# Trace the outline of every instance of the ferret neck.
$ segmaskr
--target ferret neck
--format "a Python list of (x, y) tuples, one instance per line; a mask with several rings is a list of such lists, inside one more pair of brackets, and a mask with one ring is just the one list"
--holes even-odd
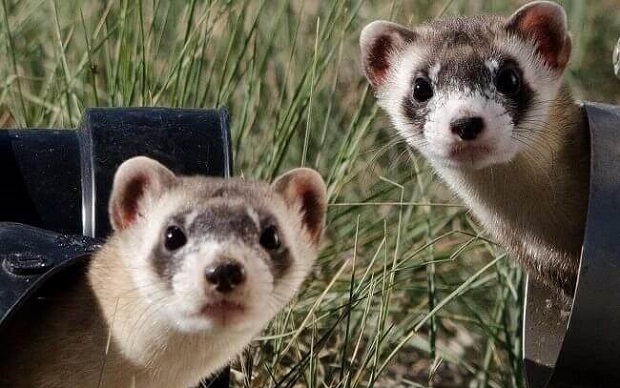
[(563, 89), (551, 110), (545, 124), (532, 131), (541, 131), (530, 150), (521, 153), (509, 163), (501, 164), (478, 170), (456, 169), (437, 166), (438, 171), (448, 183), (473, 211), (475, 216), (490, 229), (508, 227), (516, 233), (522, 232), (550, 239), (557, 238), (555, 231), (565, 227), (574, 229), (571, 239), (582, 233), (586, 206), (589, 180), (589, 139), (586, 120), (582, 107), (572, 101), (567, 91)]

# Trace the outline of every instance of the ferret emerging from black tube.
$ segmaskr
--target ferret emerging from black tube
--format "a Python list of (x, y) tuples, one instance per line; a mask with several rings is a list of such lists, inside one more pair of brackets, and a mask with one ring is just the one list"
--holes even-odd
[(582, 107), (572, 99), (562, 80), (571, 52), (571, 44), (564, 10), (557, 3), (538, 1), (525, 5), (508, 18), (489, 16), (444, 18), (410, 29), (390, 22), (376, 21), (365, 27), (360, 38), (363, 72), (375, 91), (378, 103), (388, 114), (397, 130), (407, 143), (430, 161), (436, 171), (468, 206), (487, 231), (509, 250), (528, 273), (568, 296), (573, 295), (578, 270), (587, 208), (589, 177), (589, 137), (587, 123)]
[(294, 295), (315, 262), (324, 224), (326, 201), (325, 185), (318, 173), (309, 169), (295, 169), (281, 176), (272, 184), (232, 179), (176, 176), (160, 163), (145, 157), (137, 157), (122, 163), (115, 176), (109, 208), (113, 234), (91, 260), (86, 276), (30, 310), (25, 317), (8, 329), (0, 342), (0, 386), (12, 387), (195, 387), (201, 378), (211, 375), (240, 353)]

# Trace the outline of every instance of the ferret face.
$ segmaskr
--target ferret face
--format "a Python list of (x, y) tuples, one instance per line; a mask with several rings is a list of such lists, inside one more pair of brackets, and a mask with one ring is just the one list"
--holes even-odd
[[(122, 258), (147, 305), (156, 312), (158, 320), (179, 331), (188, 332), (215, 329), (231, 332), (260, 330), (294, 295), (315, 261), (324, 218), (325, 204), (325, 189), (317, 173), (307, 169), (297, 169), (282, 177), (272, 186), (259, 182), (210, 178), (188, 178), (155, 171), (162, 165), (148, 166), (155, 161), (138, 158), (137, 163), (132, 159), (119, 169), (111, 202), (111, 218), (119, 236)], [(135, 206), (123, 207), (123, 197), (131, 196), (135, 180), (143, 189)]]
[(310, 258), (300, 257), (296, 260), (288, 246), (290, 237), (281, 225), (289, 220), (280, 220), (276, 214), (256, 203), (249, 203), (244, 197), (229, 196), (235, 192), (223, 192), (230, 194), (225, 197), (205, 198), (194, 206), (170, 213), (162, 219), (157, 237), (152, 241), (153, 247), (144, 259), (144, 271), (136, 272), (137, 281), (142, 284), (158, 284), (157, 291), (148, 293), (144, 296), (152, 300), (153, 295), (167, 295), (167, 301), (163, 303), (167, 317), (182, 330), (200, 330), (219, 325), (234, 327), (239, 330), (247, 329), (244, 325), (267, 321), (283, 306), (278, 302), (290, 299), (299, 285), (292, 286), (286, 277), (292, 266), (305, 273), (312, 263)]
[(512, 160), (518, 153), (532, 151), (537, 141), (538, 132), (544, 131), (543, 123), (561, 84), (561, 76), (570, 52), (570, 42), (566, 28), (566, 17), (561, 7), (552, 2), (536, 2), (523, 7), (506, 20), (496, 17), (456, 18), (439, 20), (412, 30), (389, 22), (373, 22), (365, 28), (360, 39), (364, 73), (375, 89), (379, 105), (387, 112), (402, 137), (436, 165), (458, 168), (478, 169)]

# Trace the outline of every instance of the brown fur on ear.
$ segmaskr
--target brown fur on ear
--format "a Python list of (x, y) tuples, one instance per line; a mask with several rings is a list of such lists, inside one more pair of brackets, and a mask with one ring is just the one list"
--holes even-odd
[(416, 36), (415, 32), (405, 27), (392, 22), (382, 21), (376, 21), (367, 25), (362, 31), (360, 37), (360, 43), (363, 73), (373, 87), (381, 86), (387, 79), (387, 75), (393, 63), (393, 55), (403, 49), (406, 44), (414, 40)]
[(566, 66), (569, 60), (571, 51), (571, 42), (567, 27), (567, 20), (565, 11), (559, 4), (549, 1), (537, 1), (525, 5), (516, 11), (507, 22), (506, 27), (509, 31), (515, 32), (523, 37), (534, 41), (538, 52), (549, 66), (555, 69), (563, 70)]
[(273, 189), (283, 197), (286, 203), (290, 206), (298, 206), (303, 215), (303, 225), (308, 232), (314, 245), (318, 247), (322, 234), (325, 220), (326, 204), (327, 199), (325, 183), (320, 175), (314, 170), (306, 168), (296, 168), (282, 175), (275, 180), (272, 185)]
[(134, 223), (137, 219), (139, 215), (140, 205), (147, 194), (157, 196), (161, 193), (163, 188), (175, 179), (175, 175), (168, 169), (158, 162), (147, 157), (140, 156), (129, 159), (120, 165), (115, 174), (112, 191), (109, 204), (109, 215), (111, 224), (114, 230), (122, 230)]

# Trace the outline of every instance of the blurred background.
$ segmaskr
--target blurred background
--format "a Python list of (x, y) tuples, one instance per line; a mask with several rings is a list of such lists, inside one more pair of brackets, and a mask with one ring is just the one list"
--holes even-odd
[[(524, 276), (501, 250), (480, 231), (456, 198), (446, 191), (421, 158), (405, 147), (392, 129), (384, 113), (379, 112), (359, 68), (358, 37), (364, 24), (380, 18), (411, 25), (444, 15), (492, 13), (508, 15), (525, 1), (493, 0), (326, 1), (308, 0), (274, 1), (143, 0), (96, 1), (58, 0), (2, 0), (0, 31), (0, 127), (76, 127), (86, 106), (227, 107), (231, 116), (235, 175), (269, 180), (287, 168), (303, 165), (318, 168), (329, 184), (328, 226), (323, 247), (316, 269), (295, 302), (275, 319), (267, 331), (232, 367), (236, 387), (523, 387), (521, 356), (521, 326)], [(620, 0), (564, 0), (575, 47), (566, 77), (577, 98), (620, 104), (620, 81), (613, 75), (612, 50), (620, 35)]]

